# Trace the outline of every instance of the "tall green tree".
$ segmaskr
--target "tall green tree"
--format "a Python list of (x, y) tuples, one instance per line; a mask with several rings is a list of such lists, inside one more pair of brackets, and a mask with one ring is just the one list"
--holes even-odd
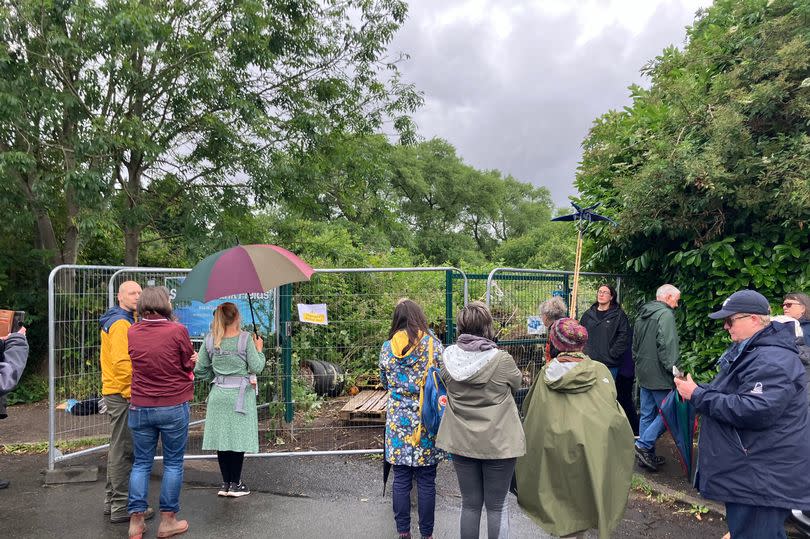
[(806, 0), (720, 0), (699, 15), (689, 32), (686, 49), (667, 48), (643, 70), (651, 79), (650, 89), (631, 87), (632, 107), (607, 113), (596, 121), (584, 145), (585, 152), (576, 181), (585, 203), (604, 202), (606, 212), (619, 221), (618, 229), (593, 229), (590, 239), (594, 248), (592, 263), (633, 274), (637, 283), (650, 293), (662, 281), (671, 281), (683, 289), (686, 309), (682, 324), (685, 359), (699, 372), (710, 372), (724, 341), (719, 328), (704, 317), (730, 293), (741, 288), (756, 288), (777, 303), (783, 293), (793, 289), (806, 290), (810, 287), (810, 175), (810, 3)]
[[(38, 229), (39, 245), (53, 253), (52, 263), (76, 262), (83, 223), (93, 223), (92, 216), (105, 211), (123, 230), (126, 264), (137, 264), (142, 233), (147, 229), (160, 236), (163, 203), (214, 197), (226, 205), (231, 191), (248, 198), (252, 181), (275, 153), (308, 146), (317, 135), (337, 129), (369, 133), (389, 120), (406, 140), (413, 136), (409, 114), (421, 99), (411, 86), (400, 83), (395, 59), (387, 56), (386, 47), (408, 13), (405, 2), (397, 0), (298, 1), (275, 0), (167, 1), (119, 0), (99, 3), (88, 0), (7, 0), (0, 3), (0, 172), (23, 196)], [(160, 187), (175, 184), (174, 192), (154, 192), (151, 185), (168, 178)]]

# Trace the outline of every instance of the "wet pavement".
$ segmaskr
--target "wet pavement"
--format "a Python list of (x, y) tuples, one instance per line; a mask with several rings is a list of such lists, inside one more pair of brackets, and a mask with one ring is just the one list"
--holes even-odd
[[(391, 508), (390, 485), (386, 497), (382, 497), (381, 461), (377, 458), (332, 456), (247, 459), (242, 477), (253, 491), (251, 495), (237, 499), (216, 497), (216, 490), (220, 480), (216, 461), (187, 461), (180, 515), (189, 520), (190, 530), (184, 537), (195, 538), (236, 537), (307, 538), (396, 538)], [(12, 480), (11, 488), (0, 491), (0, 522), (3, 536), (17, 538), (60, 537), (127, 538), (127, 525), (111, 525), (102, 514), (104, 457), (100, 454), (77, 459), (75, 464), (101, 465), (97, 482), (44, 486), (43, 472), (47, 462), (45, 455), (0, 455), (0, 477)], [(717, 515), (709, 514), (698, 520), (687, 505), (677, 505), (667, 498), (633, 492), (624, 519), (613, 537), (721, 537), (726, 531), (724, 522)], [(442, 464), (437, 477), (436, 538), (457, 538), (460, 498), (452, 466)], [(510, 538), (550, 538), (520, 511), (514, 497), (510, 496)], [(150, 501), (157, 506), (161, 465), (156, 464), (150, 489)], [(157, 523), (153, 520), (145, 537), (156, 537)], [(414, 513), (413, 532), (418, 532)]]

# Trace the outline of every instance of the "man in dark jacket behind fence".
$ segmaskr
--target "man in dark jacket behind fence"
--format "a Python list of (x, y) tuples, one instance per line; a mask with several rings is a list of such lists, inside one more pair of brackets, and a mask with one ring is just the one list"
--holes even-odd
[(681, 397), (689, 400), (702, 416), (699, 440), (699, 457), (696, 484), (703, 497), (725, 502), (730, 533), (733, 539), (786, 538), (784, 523), (791, 508), (810, 510), (810, 437), (805, 370), (798, 357), (793, 328), (789, 325), (770, 321), (768, 300), (753, 290), (742, 290), (731, 295), (710, 318), (721, 319), (733, 342), (719, 360), (717, 375), (711, 383), (696, 385), (688, 374), (686, 379), (674, 379)]
[(647, 303), (640, 308), (633, 330), (632, 351), (636, 367), (636, 375), (640, 391), (640, 410), (639, 437), (635, 445), (636, 456), (641, 465), (655, 471), (664, 459), (655, 455), (655, 446), (657, 439), (667, 430), (659, 413), (660, 405), (666, 396), (674, 387), (672, 380), (672, 367), (677, 363), (679, 355), (679, 342), (673, 310), (679, 305), (680, 291), (671, 284), (664, 284), (656, 291), (656, 300)]
[[(5, 337), (0, 338), (0, 419), (6, 418), (6, 394), (12, 391), (19, 382), (27, 362), (29, 348), (26, 337), (26, 328), (22, 327), (16, 332), (12, 333)], [(9, 481), (0, 479), (0, 490), (9, 487)]]

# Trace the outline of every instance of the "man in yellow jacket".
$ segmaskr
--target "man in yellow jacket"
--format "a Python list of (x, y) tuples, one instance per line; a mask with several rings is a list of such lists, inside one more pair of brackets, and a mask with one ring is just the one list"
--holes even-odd
[(130, 522), (127, 510), (129, 478), (133, 459), (133, 446), (128, 423), (128, 413), (132, 370), (128, 347), (128, 329), (134, 322), (134, 315), (141, 292), (141, 287), (135, 281), (126, 281), (120, 285), (118, 293), (118, 305), (111, 308), (100, 318), (101, 350), (100, 357), (102, 376), (102, 392), (111, 424), (111, 436), (108, 454), (106, 491), (105, 495), (104, 514), (109, 514), (112, 523)]

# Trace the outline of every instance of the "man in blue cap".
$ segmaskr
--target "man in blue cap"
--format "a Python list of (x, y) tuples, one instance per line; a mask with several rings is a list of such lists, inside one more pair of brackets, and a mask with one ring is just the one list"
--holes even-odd
[(709, 315), (712, 319), (722, 320), (733, 342), (720, 358), (717, 375), (710, 384), (695, 384), (690, 376), (675, 379), (676, 388), (683, 398), (688, 399), (702, 416), (696, 484), (704, 497), (725, 502), (729, 529), (733, 539), (760, 538), (786, 538), (784, 523), (791, 508), (810, 509), (810, 430), (805, 370), (799, 359), (792, 326), (770, 321), (770, 307), (767, 299), (756, 291), (742, 289), (725, 300), (720, 310)]

